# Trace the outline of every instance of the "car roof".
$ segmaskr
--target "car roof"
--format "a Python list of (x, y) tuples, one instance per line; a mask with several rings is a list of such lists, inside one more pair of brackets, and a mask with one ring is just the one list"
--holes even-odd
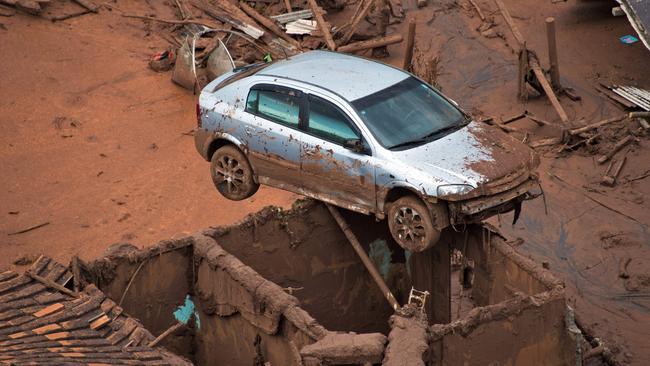
[(409, 77), (408, 73), (381, 63), (354, 56), (328, 51), (312, 51), (289, 57), (291, 58), (278, 61), (261, 70), (257, 75), (281, 77), (315, 85), (338, 94), (348, 101), (353, 101), (389, 87)]

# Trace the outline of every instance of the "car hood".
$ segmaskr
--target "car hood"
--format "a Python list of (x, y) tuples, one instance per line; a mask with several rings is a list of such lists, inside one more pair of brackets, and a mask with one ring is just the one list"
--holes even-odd
[(413, 148), (401, 151), (393, 151), (392, 154), (401, 162), (432, 177), (441, 184), (468, 184), (476, 188), (484, 184), (515, 174), (520, 175), (528, 173), (538, 165), (538, 160), (534, 152), (529, 147), (498, 129), (482, 123), (472, 122), (461, 129), (429, 143)]

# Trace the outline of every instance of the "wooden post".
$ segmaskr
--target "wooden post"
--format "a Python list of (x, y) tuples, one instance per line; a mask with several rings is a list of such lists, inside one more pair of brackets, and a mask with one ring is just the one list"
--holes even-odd
[(332, 37), (328, 24), (323, 17), (323, 11), (317, 4), (315, 0), (308, 0), (308, 3), (317, 22), (322, 32), (325, 39), (327, 45), (330, 50), (335, 51), (337, 47)]
[(403, 65), (402, 68), (406, 71), (410, 71), (412, 62), (413, 52), (415, 40), (415, 36), (416, 24), (415, 19), (411, 18), (410, 17), (408, 25), (407, 41), (405, 45)]
[(528, 51), (526, 47), (526, 43), (524, 41), (523, 47), (519, 51), (519, 59), (518, 82), (518, 98), (524, 102), (528, 100), (528, 92), (526, 84), (526, 79), (529, 69)]
[(334, 206), (326, 204), (327, 207), (333, 217), (343, 232), (375, 282), (378, 286), (393, 310), (397, 310), (401, 307), (386, 284), (378, 271), (351, 230), (345, 220)]
[(400, 43), (403, 39), (402, 35), (398, 34), (394, 34), (389, 36), (384, 37), (376, 38), (369, 40), (352, 43), (338, 48), (338, 52), (344, 52), (348, 53), (357, 51), (362, 50), (380, 47), (395, 43)]
[(555, 22), (554, 18), (550, 17), (546, 19), (546, 23), (547, 39), (549, 59), (550, 68), (551, 84), (555, 90), (561, 90), (559, 67), (556, 41)]

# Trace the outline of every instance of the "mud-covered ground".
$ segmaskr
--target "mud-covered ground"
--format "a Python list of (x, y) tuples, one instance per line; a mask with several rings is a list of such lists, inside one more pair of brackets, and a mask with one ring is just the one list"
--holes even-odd
[[(111, 243), (127, 241), (141, 246), (212, 225), (232, 223), (268, 204), (288, 206), (296, 195), (264, 187), (253, 197), (243, 202), (230, 202), (217, 195), (209, 177), (207, 164), (197, 155), (190, 134), (195, 125), (194, 95), (170, 82), (170, 73), (155, 73), (146, 67), (149, 56), (169, 45), (157, 31), (171, 27), (125, 18), (102, 7), (101, 12), (54, 23), (39, 17), (20, 14), (0, 19), (0, 176), (0, 268), (17, 267), (42, 252), (64, 263), (75, 253), (86, 259), (96, 257)], [(518, 249), (539, 262), (547, 262), (551, 269), (566, 282), (571, 302), (587, 327), (614, 349), (617, 360), (641, 366), (650, 362), (647, 340), (650, 335), (650, 205), (645, 200), (650, 190), (649, 179), (630, 181), (650, 170), (647, 135), (639, 134), (637, 143), (627, 148), (627, 162), (614, 189), (598, 184), (606, 166), (594, 161), (622, 136), (639, 128), (636, 122), (626, 121), (601, 129), (602, 137), (594, 147), (559, 154), (556, 147), (541, 148), (542, 164), (539, 171), (546, 197), (547, 215), (542, 198), (525, 204), (521, 220), (512, 228), (510, 215), (490, 220), (508, 235), (526, 240)], [(476, 0), (487, 18), (496, 25), (482, 36), (481, 20), (467, 0), (431, 1), (425, 8), (406, 12), (417, 19), (415, 71), (422, 75), (424, 63), (437, 56), (436, 85), (476, 117), (506, 118), (527, 111), (560, 126), (559, 119), (545, 97), (532, 98), (525, 105), (517, 100), (517, 60), (512, 35), (492, 0)], [(566, 1), (504, 0), (529, 47), (538, 54), (544, 68), (547, 64), (544, 18), (555, 16), (562, 82), (583, 98), (578, 103), (562, 96), (561, 101), (575, 127), (624, 113), (620, 106), (603, 97), (595, 88), (599, 81), (650, 88), (650, 52), (639, 43), (624, 46), (617, 38), (635, 32), (624, 17), (611, 17), (612, 1)], [(169, 3), (119, 1), (109, 2), (122, 11), (171, 19), (176, 17)], [(560, 135), (557, 127), (539, 127), (526, 118), (509, 125), (522, 131), (512, 133), (523, 140), (526, 131), (533, 140)], [(53, 1), (46, 9), (56, 15), (79, 10), (73, 2)], [(400, 66), (403, 45), (392, 45), (387, 62)], [(334, 23), (345, 23), (349, 9), (331, 16)], [(406, 23), (394, 22), (388, 32), (403, 32)], [(9, 234), (45, 223), (43, 227), (21, 234)]]

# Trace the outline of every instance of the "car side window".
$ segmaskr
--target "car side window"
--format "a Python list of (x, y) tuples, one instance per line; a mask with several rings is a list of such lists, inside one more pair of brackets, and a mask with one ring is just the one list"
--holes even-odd
[(347, 141), (362, 138), (356, 129), (352, 127), (352, 123), (342, 110), (333, 104), (321, 98), (309, 94), (309, 116), (307, 130), (310, 133), (336, 143), (343, 144)]
[(248, 96), (246, 104), (246, 111), (259, 116), (288, 126), (297, 128), (299, 123), (300, 109), (300, 97), (290, 90), (285, 91), (281, 90), (251, 89)]

